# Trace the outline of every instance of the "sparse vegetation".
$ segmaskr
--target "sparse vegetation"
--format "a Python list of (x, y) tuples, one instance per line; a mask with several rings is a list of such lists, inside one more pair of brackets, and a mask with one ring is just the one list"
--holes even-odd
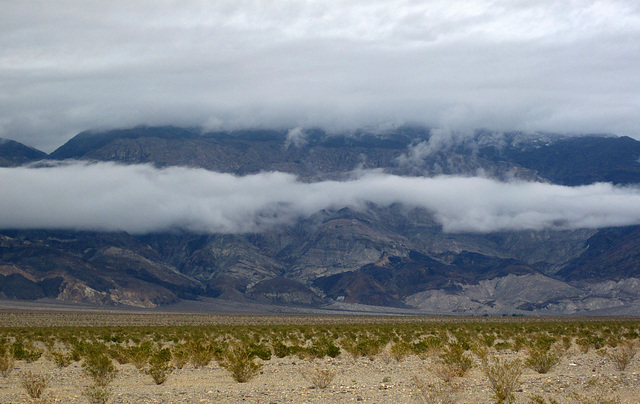
[(455, 394), (458, 389), (456, 385), (446, 382), (434, 383), (430, 383), (415, 376), (414, 375), (413, 382), (419, 394), (419, 398), (426, 404), (453, 404), (457, 403), (456, 396)]
[(84, 389), (82, 393), (86, 397), (90, 404), (104, 404), (108, 403), (112, 393), (110, 386), (101, 386), (96, 384), (92, 384)]
[(94, 383), (98, 386), (104, 387), (109, 385), (114, 380), (117, 375), (118, 371), (113, 364), (110, 358), (103, 354), (100, 353), (87, 356), (82, 366), (85, 374), (91, 378)]
[(5, 351), (4, 353), (0, 351), (0, 375), (3, 377), (8, 377), (13, 370), (15, 365), (15, 360), (9, 353)]
[[(2, 381), (18, 386), (10, 372), (17, 367), (24, 372), (36, 370), (48, 361), (61, 368), (67, 367), (77, 360), (92, 384), (87, 389), (77, 388), (91, 403), (108, 403), (118, 368), (131, 373), (124, 364), (134, 365), (160, 385), (190, 362), (196, 372), (220, 372), (218, 366), (207, 366), (214, 359), (237, 381), (243, 383), (260, 373), (273, 371), (272, 361), (283, 362), (295, 372), (299, 372), (319, 394), (332, 383), (338, 369), (330, 358), (340, 357), (335, 363), (357, 369), (369, 366), (395, 368), (421, 362), (429, 366), (425, 379), (414, 378), (415, 391), (425, 403), (461, 402), (468, 393), (455, 387), (466, 384), (465, 377), (486, 377), (496, 403), (512, 403), (524, 365), (542, 373), (552, 371), (568, 350), (566, 365), (559, 368), (588, 371), (578, 367), (585, 355), (601, 355), (587, 374), (590, 379), (615, 369), (638, 369), (634, 357), (640, 335), (640, 320), (577, 320), (449, 318), (445, 319), (356, 317), (350, 318), (320, 318), (232, 317), (216, 317), (217, 324), (123, 326), (13, 327), (6, 321), (0, 328), (0, 373), (7, 378)], [(554, 395), (536, 396), (528, 387), (529, 398), (519, 396), (520, 401), (532, 404), (554, 404), (558, 402), (593, 403), (617, 403), (618, 397), (608, 381), (589, 385), (583, 380), (587, 390), (572, 390), (564, 385), (551, 386)], [(387, 381), (377, 387), (382, 390), (395, 388), (396, 383), (409, 383), (412, 379), (399, 380), (392, 374), (394, 384)], [(135, 321), (142, 323), (150, 317), (136, 317)], [(469, 372), (480, 361), (480, 371)], [(562, 372), (557, 372), (558, 380), (562, 380)], [(615, 374), (621, 380), (627, 374)], [(608, 365), (602, 358), (612, 361)]]
[(29, 371), (21, 374), (21, 384), (30, 398), (33, 400), (37, 400), (41, 398), (43, 393), (46, 388), (48, 383), (48, 379), (46, 376)]
[(625, 341), (617, 347), (608, 352), (607, 351), (607, 356), (613, 361), (615, 368), (619, 371), (624, 371), (631, 362), (635, 356), (637, 351), (637, 346), (635, 342)]
[(152, 354), (148, 362), (148, 366), (145, 370), (145, 373), (151, 376), (155, 383), (155, 384), (160, 385), (164, 383), (173, 370), (173, 366), (171, 364), (171, 352), (168, 348), (164, 348), (158, 350)]
[(535, 346), (530, 349), (528, 357), (526, 360), (526, 365), (540, 374), (546, 374), (562, 360), (562, 350), (557, 346), (549, 346), (545, 344), (541, 344)]
[(59, 368), (64, 368), (68, 366), (72, 363), (73, 359), (71, 355), (61, 351), (55, 350), (50, 353), (50, 354), (53, 361)]
[(451, 381), (454, 377), (463, 377), (473, 366), (473, 360), (466, 351), (463, 345), (459, 343), (454, 343), (447, 347), (440, 356), (439, 360), (434, 369), (437, 375), (447, 382)]
[(610, 379), (602, 377), (593, 377), (587, 384), (586, 392), (583, 390), (579, 392), (575, 391), (571, 393), (570, 397), (573, 402), (577, 404), (620, 404), (621, 402), (620, 398), (614, 393), (615, 387), (615, 382)]
[(256, 363), (254, 359), (255, 356), (249, 347), (245, 345), (239, 345), (232, 347), (226, 352), (223, 355), (220, 365), (227, 369), (231, 374), (234, 380), (240, 383), (244, 383), (256, 376), (262, 367), (262, 364)]
[(482, 370), (487, 378), (497, 404), (505, 403), (506, 404), (513, 403), (515, 400), (514, 392), (519, 387), (519, 380), (523, 370), (522, 362), (518, 359), (508, 361), (495, 357), (493, 358), (486, 358), (483, 362)]
[(315, 365), (310, 369), (305, 371), (301, 371), (303, 378), (311, 384), (313, 388), (324, 389), (328, 387), (336, 376), (337, 372), (333, 369), (319, 365)]

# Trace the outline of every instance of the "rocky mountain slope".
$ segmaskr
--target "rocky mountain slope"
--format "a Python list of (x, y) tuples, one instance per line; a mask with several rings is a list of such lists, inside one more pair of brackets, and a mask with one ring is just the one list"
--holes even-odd
[[(627, 313), (640, 305), (640, 227), (596, 229), (446, 233), (428, 210), (397, 205), (381, 206), (371, 203), (361, 208), (326, 209), (292, 223), (254, 234), (198, 234), (181, 231), (136, 235), (97, 232), (0, 230), (0, 297), (24, 299), (52, 298), (69, 301), (149, 307), (202, 297), (276, 304), (347, 309), (366, 306), (401, 308), (409, 312), (440, 313), (584, 313), (588, 312)], [(624, 137), (497, 134), (483, 132), (450, 142), (438, 141), (428, 129), (407, 127), (384, 133), (357, 132), (346, 135), (328, 134), (320, 130), (305, 130), (303, 136), (292, 136), (292, 132), (267, 130), (217, 133), (203, 133), (198, 129), (140, 127), (136, 129), (81, 133), (46, 158), (57, 160), (70, 159), (120, 162), (124, 164), (150, 163), (160, 167), (180, 165), (242, 175), (274, 170), (292, 173), (307, 181), (347, 178), (353, 170), (376, 169), (397, 175), (430, 176), (438, 174), (481, 175), (503, 179), (514, 178), (567, 185), (582, 185), (600, 181), (621, 184), (640, 183), (640, 142)], [(2, 151), (0, 161), (12, 161), (14, 165), (42, 159), (44, 154), (30, 154), (22, 160)]]
[(43, 152), (20, 143), (12, 140), (0, 138), (0, 167), (12, 167), (17, 166), (46, 158), (47, 154)]

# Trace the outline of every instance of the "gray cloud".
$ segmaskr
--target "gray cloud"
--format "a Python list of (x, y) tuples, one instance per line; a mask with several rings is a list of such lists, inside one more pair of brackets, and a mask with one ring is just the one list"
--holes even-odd
[(640, 6), (633, 0), (561, 2), (471, 0), (466, 2), (397, 0), (359, 1), (239, 0), (166, 2), (113, 0), (105, 1), (4, 1), (0, 21), (0, 137), (11, 138), (50, 151), (81, 130), (150, 124), (199, 125), (222, 128), (273, 126), (286, 127), (320, 126), (337, 129), (391, 123), (415, 122), (460, 131), (482, 127), (495, 130), (517, 130), (575, 132), (605, 132), (636, 136), (640, 133)]
[(307, 135), (302, 128), (298, 127), (289, 130), (286, 137), (285, 146), (288, 148), (292, 146), (298, 148), (302, 147), (308, 143), (307, 139)]
[(55, 228), (97, 230), (122, 230), (133, 233), (142, 233), (178, 229), (202, 232), (231, 233), (259, 232), (284, 224), (291, 224), (322, 209), (347, 207), (362, 208), (370, 201), (384, 207), (397, 202), (409, 207), (427, 208), (447, 232), (487, 232), (499, 230), (597, 228), (601, 227), (640, 224), (640, 189), (633, 187), (618, 187), (604, 183), (575, 187), (515, 181), (506, 183), (483, 177), (401, 177), (375, 172), (354, 173), (353, 180), (304, 183), (289, 174), (274, 172), (241, 177), (198, 169), (174, 167), (159, 169), (146, 165), (125, 166), (108, 163), (62, 163), (46, 168), (0, 168), (0, 187), (11, 192), (0, 193), (0, 228)]

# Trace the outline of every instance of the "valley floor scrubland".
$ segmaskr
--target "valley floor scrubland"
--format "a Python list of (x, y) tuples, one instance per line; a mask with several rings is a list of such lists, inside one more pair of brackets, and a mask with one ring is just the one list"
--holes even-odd
[(640, 357), (635, 355), (640, 337), (640, 320), (624, 318), (520, 318), (333, 316), (216, 315), (173, 313), (76, 312), (7, 310), (0, 312), (0, 403), (40, 402), (45, 403), (294, 403), (360, 402), (381, 403), (640, 403)]

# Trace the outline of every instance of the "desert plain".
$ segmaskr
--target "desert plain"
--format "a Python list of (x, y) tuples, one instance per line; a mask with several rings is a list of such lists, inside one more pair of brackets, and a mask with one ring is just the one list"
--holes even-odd
[[(174, 313), (21, 311), (13, 309), (0, 312), (0, 354), (11, 366), (0, 374), (0, 403), (341, 403), (345, 402), (400, 403), (640, 403), (640, 356), (636, 355), (640, 326), (640, 320), (631, 318), (554, 318), (468, 317), (246, 315), (217, 315)], [(93, 358), (108, 358), (113, 376), (101, 388), (87, 365)], [(31, 396), (24, 383), (40, 378), (46, 382), (39, 397)], [(154, 366), (164, 372), (165, 380), (158, 384), (150, 370)], [(247, 381), (237, 382), (238, 372), (248, 374)], [(623, 368), (619, 362), (624, 355), (626, 363)]]

